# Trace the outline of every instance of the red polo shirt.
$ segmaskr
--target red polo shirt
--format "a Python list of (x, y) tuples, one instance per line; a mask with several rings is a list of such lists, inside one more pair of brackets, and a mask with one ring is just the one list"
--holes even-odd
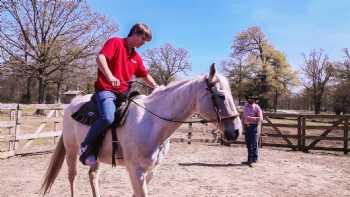
[(98, 72), (97, 79), (95, 83), (95, 88), (98, 90), (107, 90), (115, 92), (123, 93), (128, 90), (128, 86), (127, 81), (131, 80), (133, 75), (137, 77), (147, 77), (148, 73), (139, 54), (134, 50), (129, 57), (128, 52), (127, 41), (126, 39), (114, 37), (108, 40), (104, 45), (99, 54), (103, 54), (107, 60), (108, 66), (114, 76), (121, 81), (121, 85), (117, 87), (113, 87), (108, 81), (102, 72), (99, 69)]

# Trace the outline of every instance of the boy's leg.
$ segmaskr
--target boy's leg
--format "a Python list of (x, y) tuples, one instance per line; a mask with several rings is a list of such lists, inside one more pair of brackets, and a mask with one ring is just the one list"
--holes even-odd
[(111, 124), (113, 123), (116, 109), (115, 104), (116, 97), (115, 94), (109, 91), (97, 91), (96, 94), (96, 99), (99, 112), (99, 117), (89, 130), (87, 135), (81, 145), (81, 153), (80, 159), (84, 164), (93, 165), (96, 163), (96, 151), (94, 151), (96, 143), (96, 141)]
[(115, 94), (109, 91), (100, 91), (96, 92), (96, 99), (99, 113), (99, 117), (96, 121), (91, 127), (85, 139), (82, 143), (83, 146), (91, 144), (93, 144), (98, 137), (102, 134), (104, 130), (110, 126), (113, 123), (116, 109), (115, 102), (116, 98)]

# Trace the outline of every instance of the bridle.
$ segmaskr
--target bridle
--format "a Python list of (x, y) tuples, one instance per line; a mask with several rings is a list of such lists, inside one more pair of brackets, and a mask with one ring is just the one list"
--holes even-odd
[(234, 119), (238, 117), (238, 115), (234, 115), (225, 117), (222, 117), (220, 113), (220, 108), (218, 103), (218, 99), (225, 99), (225, 96), (216, 91), (214, 91), (215, 83), (216, 85), (217, 81), (212, 82), (211, 83), (207, 77), (206, 79), (207, 89), (211, 94), (211, 98), (213, 105), (214, 110), (216, 114), (217, 120), (216, 120), (219, 125), (223, 120), (230, 119)]
[[(131, 98), (130, 100), (129, 98), (129, 102), (132, 102), (146, 111), (160, 119), (170, 122), (179, 123), (200, 123), (204, 124), (212, 122), (216, 122), (219, 124), (224, 120), (231, 119), (233, 120), (240, 116), (237, 114), (224, 117), (221, 116), (220, 112), (220, 108), (217, 100), (219, 96), (220, 97), (225, 96), (215, 91), (214, 92), (215, 83), (216, 85), (217, 81), (213, 82), (210, 82), (208, 78), (206, 78), (206, 85), (207, 85), (206, 89), (211, 93), (211, 97), (214, 110), (217, 118), (213, 120), (206, 120), (206, 119), (187, 121), (183, 121), (177, 120), (170, 118), (163, 117), (155, 113), (143, 106), (138, 103)], [(147, 85), (137, 81), (130, 81), (127, 83), (131, 84), (135, 82), (139, 83), (147, 87), (149, 87)]]

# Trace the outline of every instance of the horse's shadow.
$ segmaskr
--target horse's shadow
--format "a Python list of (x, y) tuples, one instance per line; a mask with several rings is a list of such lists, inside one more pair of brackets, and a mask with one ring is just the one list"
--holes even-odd
[(238, 163), (226, 163), (228, 164), (208, 163), (194, 162), (192, 163), (180, 163), (177, 165), (184, 166), (196, 166), (213, 167), (232, 167), (245, 166), (244, 164)]

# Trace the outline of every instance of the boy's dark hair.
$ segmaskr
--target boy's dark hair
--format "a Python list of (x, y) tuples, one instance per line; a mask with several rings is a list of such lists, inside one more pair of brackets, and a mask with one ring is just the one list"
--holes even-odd
[(128, 36), (129, 37), (135, 34), (139, 35), (143, 35), (146, 40), (147, 41), (151, 41), (152, 39), (152, 35), (151, 31), (148, 26), (142, 23), (138, 23), (132, 26), (134, 27), (131, 28), (129, 33)]

